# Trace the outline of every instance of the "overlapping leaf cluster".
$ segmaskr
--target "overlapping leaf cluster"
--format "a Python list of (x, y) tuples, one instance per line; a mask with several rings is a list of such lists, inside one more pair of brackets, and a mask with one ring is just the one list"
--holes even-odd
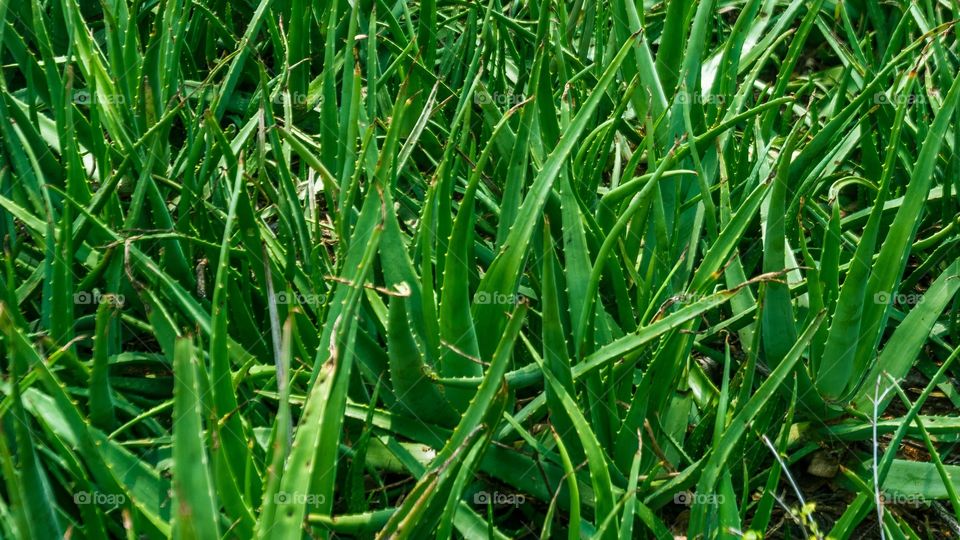
[[(245, 0), (0, 0), (0, 233), (4, 247), (0, 299), (0, 468), (0, 536), (15, 538), (537, 537), (737, 537), (749, 531), (847, 537), (858, 531), (905, 539), (925, 532), (878, 496), (914, 497), (931, 515), (960, 514), (952, 447), (960, 420), (927, 400), (960, 405), (951, 377), (960, 333), (960, 158), (958, 56), (954, 4), (771, 0), (634, 2)], [(826, 516), (793, 481), (809, 458), (825, 447), (844, 464), (831, 489), (843, 493), (840, 511)], [(906, 439), (925, 446), (927, 459), (906, 461), (896, 451)]]

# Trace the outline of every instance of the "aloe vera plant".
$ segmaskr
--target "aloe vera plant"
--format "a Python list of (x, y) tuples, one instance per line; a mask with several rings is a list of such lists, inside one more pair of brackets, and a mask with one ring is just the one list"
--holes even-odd
[(937, 537), (959, 533), (957, 358), (960, 344), (960, 84), (955, 5), (927, 0), (912, 3), (674, 0), (664, 2), (360, 0), (142, 1), (0, 0), (0, 370), (0, 536), (7, 538), (538, 538)]

